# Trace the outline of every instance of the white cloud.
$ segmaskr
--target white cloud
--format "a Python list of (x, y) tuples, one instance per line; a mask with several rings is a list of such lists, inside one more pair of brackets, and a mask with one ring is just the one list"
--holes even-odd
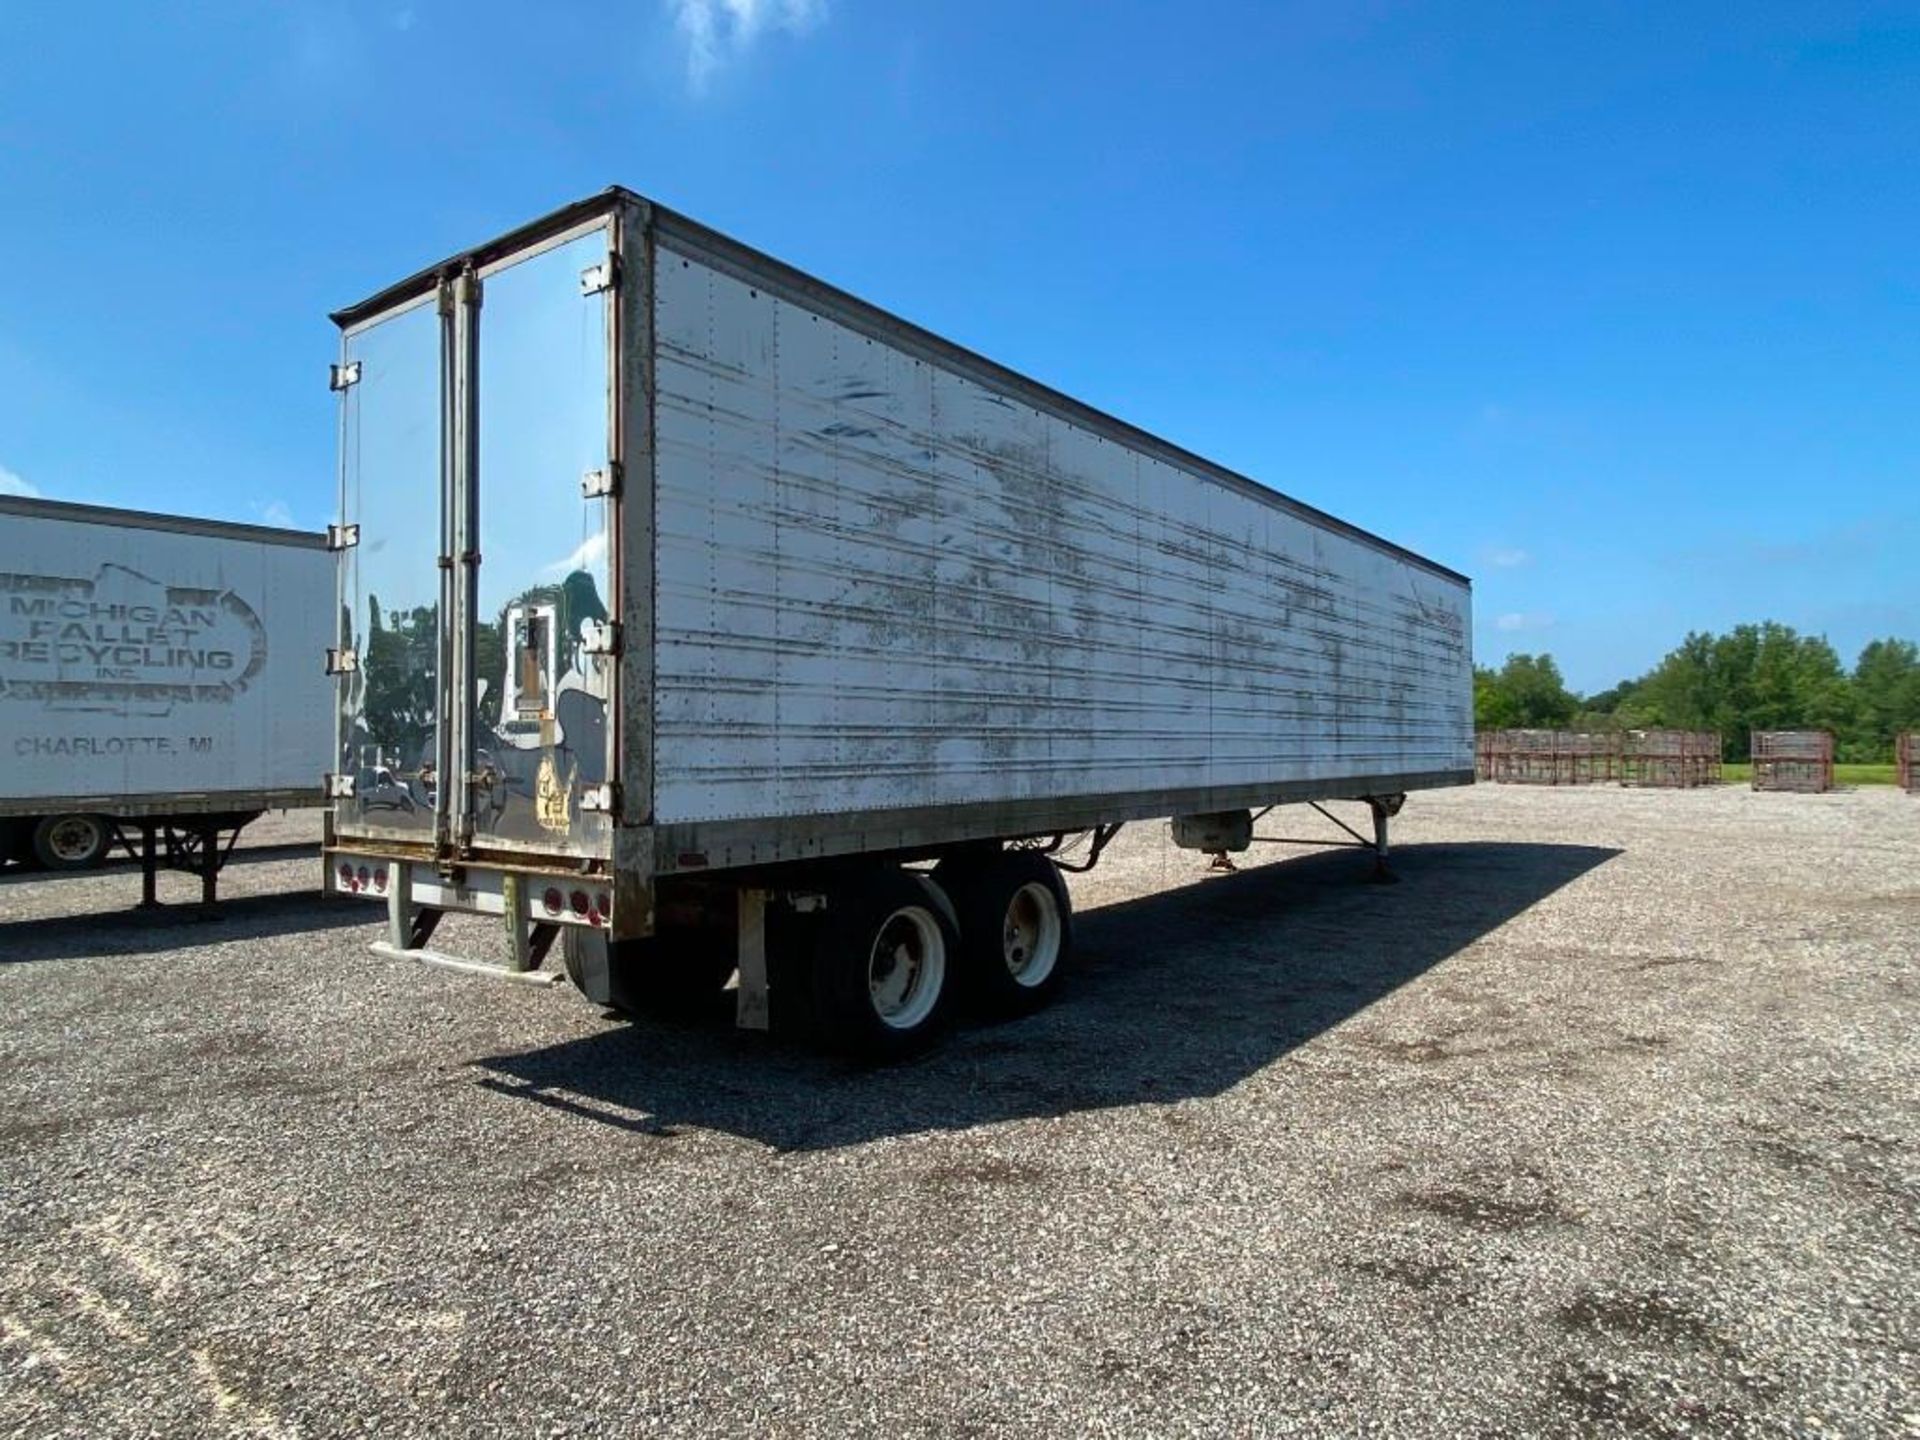
[(30, 498), (38, 497), (40, 492), (16, 473), (0, 464), (0, 495)]
[(563, 576), (578, 570), (596, 569), (604, 563), (608, 552), (608, 542), (606, 532), (602, 531), (587, 538), (568, 556), (545, 567), (543, 574)]
[(797, 35), (810, 30), (825, 17), (827, 0), (666, 0), (686, 49), (688, 86), (696, 94), (704, 93), (716, 72), (745, 53), (764, 32), (775, 29)]
[(1533, 558), (1530, 553), (1524, 549), (1516, 547), (1491, 547), (1485, 553), (1486, 562), (1494, 568), (1505, 569), (1519, 568), (1530, 564)]
[(258, 507), (261, 524), (284, 528), (296, 528), (290, 508), (282, 501), (275, 500)]
[(1507, 632), (1514, 632), (1550, 628), (1555, 622), (1554, 616), (1544, 612), (1508, 612), (1498, 616), (1495, 621), (1496, 629)]

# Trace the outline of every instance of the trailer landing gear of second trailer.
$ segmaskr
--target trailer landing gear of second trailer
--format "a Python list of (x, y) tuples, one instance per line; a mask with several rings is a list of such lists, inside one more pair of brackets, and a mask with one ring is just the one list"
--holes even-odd
[(217, 918), (217, 881), (236, 845), (239, 832), (264, 812), (252, 810), (216, 813), (116, 815), (93, 813), (67, 813), (10, 820), (0, 830), (0, 858), (10, 857), (54, 873), (74, 873), (98, 868), (111, 860), (116, 851), (138, 864), (142, 874), (141, 911), (165, 908), (158, 897), (157, 875), (164, 870), (188, 873), (202, 882), (197, 911), (202, 918)]

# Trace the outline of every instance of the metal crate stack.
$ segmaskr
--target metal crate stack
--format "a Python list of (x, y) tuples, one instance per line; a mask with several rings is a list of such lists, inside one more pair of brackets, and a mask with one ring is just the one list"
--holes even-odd
[(1834, 784), (1833, 737), (1828, 731), (1753, 731), (1751, 745), (1753, 790), (1819, 793), (1831, 790)]
[(1719, 784), (1722, 777), (1722, 740), (1718, 731), (1692, 731), (1677, 729), (1648, 729), (1625, 732), (1619, 776), (1623, 785), (1666, 788), (1688, 788)]
[(1620, 737), (1615, 733), (1525, 729), (1482, 732), (1477, 740), (1476, 755), (1478, 777), (1495, 783), (1573, 785), (1613, 782), (1620, 778)]

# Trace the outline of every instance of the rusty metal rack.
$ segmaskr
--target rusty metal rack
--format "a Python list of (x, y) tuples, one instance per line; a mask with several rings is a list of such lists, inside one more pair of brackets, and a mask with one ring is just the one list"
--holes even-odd
[(1499, 783), (1573, 785), (1615, 782), (1621, 778), (1622, 747), (1618, 733), (1525, 729), (1482, 731), (1476, 741), (1476, 768), (1478, 779)]
[(1753, 790), (1820, 793), (1833, 789), (1834, 781), (1833, 736), (1827, 731), (1753, 731), (1751, 746)]
[(1722, 775), (1722, 742), (1719, 732), (1672, 729), (1648, 729), (1623, 732), (1620, 783), (1634, 786), (1668, 788), (1690, 788), (1721, 783)]
[(1896, 757), (1897, 779), (1900, 788), (1911, 794), (1920, 794), (1920, 732), (1906, 732), (1898, 736), (1896, 743)]
[(1722, 747), (1719, 732), (1664, 729), (1606, 732), (1517, 729), (1481, 732), (1476, 738), (1476, 771), (1478, 779), (1498, 783), (1569, 785), (1609, 783), (1647, 787), (1688, 788), (1719, 783), (1722, 777)]

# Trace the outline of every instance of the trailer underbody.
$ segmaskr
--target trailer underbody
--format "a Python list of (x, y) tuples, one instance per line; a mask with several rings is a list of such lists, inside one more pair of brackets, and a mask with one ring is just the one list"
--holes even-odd
[[(542, 986), (567, 978), (590, 1001), (633, 1013), (700, 1006), (730, 987), (737, 1026), (784, 1033), (882, 1059), (911, 1053), (937, 1037), (955, 1004), (1004, 1015), (1034, 1010), (1051, 998), (1071, 957), (1071, 905), (1061, 874), (1091, 871), (1125, 820), (1080, 829), (661, 876), (652, 883), (648, 934), (619, 934), (613, 884), (605, 869), (509, 869), (368, 852), (362, 840), (328, 835), (325, 888), (385, 903), (388, 928), (375, 953), (474, 975)], [(1395, 792), (1344, 797), (1365, 806), (1371, 834), (1345, 823), (1318, 798), (1302, 802), (1342, 833), (1309, 838), (1256, 833), (1254, 824), (1277, 807), (1174, 817), (1174, 844), (1207, 857), (1210, 871), (1233, 871), (1232, 856), (1257, 844), (1364, 849), (1373, 881), (1389, 881), (1390, 823), (1408, 797)], [(452, 912), (496, 916), (502, 925), (505, 955), (496, 959), (450, 953), (431, 944), (443, 918)]]

